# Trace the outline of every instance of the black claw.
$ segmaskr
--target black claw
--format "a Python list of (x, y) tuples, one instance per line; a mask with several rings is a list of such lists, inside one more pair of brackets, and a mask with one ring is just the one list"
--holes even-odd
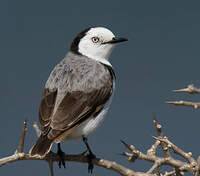
[(87, 156), (88, 160), (88, 173), (91, 173), (92, 174), (94, 166), (92, 162), (92, 160), (96, 158), (96, 157), (93, 153), (89, 153)]
[(66, 167), (64, 158), (65, 154), (61, 149), (60, 144), (60, 143), (58, 143), (58, 147), (57, 154), (58, 155), (60, 159), (58, 163), (59, 168), (61, 168), (62, 164), (65, 169)]

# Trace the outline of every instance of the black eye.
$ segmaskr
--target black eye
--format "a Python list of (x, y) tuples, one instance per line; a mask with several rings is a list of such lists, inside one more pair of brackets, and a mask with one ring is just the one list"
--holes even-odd
[(93, 43), (95, 43), (99, 42), (99, 38), (97, 37), (92, 37), (91, 39)]

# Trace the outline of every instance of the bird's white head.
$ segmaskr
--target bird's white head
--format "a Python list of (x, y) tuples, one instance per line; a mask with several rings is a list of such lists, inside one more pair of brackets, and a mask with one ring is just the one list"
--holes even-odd
[(114, 34), (109, 30), (107, 28), (101, 27), (95, 27), (93, 28), (89, 28), (85, 30), (78, 34), (74, 40), (71, 45), (71, 51), (75, 52), (75, 53), (83, 55), (96, 60), (105, 64), (109, 64), (109, 62), (107, 61), (110, 54), (116, 43), (127, 41), (127, 39), (123, 38), (116, 38)]

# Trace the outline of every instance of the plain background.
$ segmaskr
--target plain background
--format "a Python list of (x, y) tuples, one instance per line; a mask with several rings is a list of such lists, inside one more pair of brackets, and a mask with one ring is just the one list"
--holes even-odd
[[(25, 151), (27, 152), (35, 142), (37, 138), (32, 127), (33, 122), (38, 120), (38, 109), (44, 85), (53, 67), (64, 57), (68, 50), (71, 42), (77, 33), (90, 26), (103, 26), (109, 28), (119, 37), (125, 37), (129, 39), (128, 43), (119, 44), (112, 53), (110, 60), (117, 74), (116, 90), (112, 105), (106, 120), (89, 138), (89, 142), (96, 156), (116, 161), (136, 171), (145, 171), (152, 165), (143, 161), (137, 161), (133, 164), (126, 159), (118, 154), (126, 150), (119, 141), (123, 139), (143, 152), (149, 148), (153, 141), (152, 136), (156, 134), (152, 120), (155, 111), (163, 127), (164, 134), (168, 136), (171, 141), (175, 143), (186, 151), (192, 151), (196, 159), (200, 153), (199, 131), (200, 117), (199, 111), (189, 107), (179, 107), (163, 104), (167, 100), (181, 100), (200, 101), (200, 95), (175, 94), (170, 91), (174, 89), (182, 88), (192, 83), (199, 87), (200, 83), (199, 69), (200, 63), (200, 20), (199, 1), (159, 1), (140, 0), (118, 1), (110, 1), (106, 0), (92, 1), (45, 0), (41, 1), (37, 0), (32, 1), (26, 0), (0, 0), (0, 116), (1, 120), (0, 127), (0, 158), (13, 154), (18, 145), (24, 119), (28, 119), (28, 130), (25, 143)], [(31, 176), (40, 175), (49, 175), (48, 165), (42, 161), (22, 161), (9, 164), (0, 168), (0, 175), (27, 175)], [(59, 169), (55, 162), (55, 174), (60, 176), (69, 175), (88, 175), (86, 164), (75, 163), (69, 162), (66, 169)], [(63, 151), (71, 154), (80, 153), (86, 149), (81, 140), (62, 144)], [(119, 175), (103, 168), (95, 167), (93, 176), (107, 175)]]

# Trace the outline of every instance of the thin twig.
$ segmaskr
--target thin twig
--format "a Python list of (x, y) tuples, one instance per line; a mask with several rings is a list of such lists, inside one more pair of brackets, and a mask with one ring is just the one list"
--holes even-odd
[(169, 104), (178, 105), (187, 106), (191, 106), (196, 109), (199, 108), (200, 108), (200, 103), (198, 102), (190, 102), (181, 100), (179, 101), (167, 101), (164, 103)]
[(133, 153), (130, 154), (126, 152), (122, 153), (123, 156), (128, 156), (128, 160), (131, 162), (133, 162), (137, 159), (139, 155), (139, 151), (137, 151), (133, 145), (128, 145), (125, 141), (121, 140), (121, 142), (128, 150), (129, 148), (129, 151)]
[[(162, 129), (162, 125), (158, 123), (158, 121), (156, 117), (156, 115), (157, 114), (153, 113), (154, 120), (153, 121), (156, 128), (157, 133), (158, 137), (162, 137), (161, 138), (163, 137)], [(166, 156), (166, 157), (170, 157), (171, 156), (169, 150), (168, 152), (168, 148), (166, 144), (161, 141), (161, 146), (163, 151)]]
[(167, 137), (159, 138), (161, 137), (156, 138), (158, 137), (154, 137), (155, 139), (160, 140), (160, 141), (166, 143), (169, 149), (170, 147), (174, 152), (175, 153), (181, 156), (188, 161), (191, 165), (196, 166), (197, 164), (196, 160), (192, 157), (192, 153), (190, 152), (187, 153), (185, 152), (177, 146), (170, 141), (169, 140)]
[(149, 150), (147, 150), (147, 155), (156, 155), (156, 151), (158, 146), (159, 146), (161, 142), (158, 140), (156, 140), (154, 144), (153, 144)]
[(160, 166), (158, 162), (155, 162), (151, 168), (146, 172), (150, 174), (151, 174)]
[(27, 129), (27, 122), (25, 119), (24, 121), (22, 133), (20, 139), (19, 145), (17, 151), (17, 153), (22, 153), (24, 148), (24, 144), (25, 136)]
[[(145, 173), (148, 174), (152, 174), (161, 176), (164, 174), (161, 174), (159, 170), (158, 170), (160, 166), (166, 165), (170, 166), (174, 168), (174, 170), (170, 172), (165, 172), (164, 176), (169, 176), (173, 175), (180, 176), (184, 176), (184, 172), (192, 173), (193, 175), (195, 172), (195, 176), (200, 176), (199, 172), (200, 170), (200, 156), (199, 158), (199, 162), (198, 162), (192, 157), (192, 153), (190, 152), (185, 152), (177, 146), (170, 141), (169, 141), (167, 137), (163, 136), (161, 123), (159, 124), (154, 114), (154, 125), (155, 125), (158, 136), (159, 137), (152, 137), (157, 140), (155, 142), (151, 147), (151, 148), (147, 150), (147, 154), (145, 154), (138, 150), (132, 145), (130, 145), (123, 141), (122, 142), (126, 148), (128, 148), (130, 152), (125, 152), (124, 151), (123, 156), (127, 156), (129, 161), (135, 161), (136, 159), (141, 160), (145, 160), (153, 163), (152, 167)], [(183, 157), (187, 162), (182, 161), (174, 158), (170, 155), (168, 157), (165, 153), (165, 157), (160, 157), (156, 155), (156, 151), (159, 145), (159, 144), (166, 148), (169, 153), (169, 149), (171, 149), (177, 154)], [(163, 150), (164, 154), (167, 150)], [(156, 172), (157, 169), (157, 174)]]
[(125, 145), (124, 146), (130, 150), (131, 152), (135, 151), (135, 147), (132, 145), (128, 145), (125, 141), (121, 140), (121, 143)]
[(164, 176), (171, 176), (176, 174), (176, 171), (174, 169), (173, 171), (167, 172), (165, 172)]
[(174, 92), (183, 92), (191, 94), (199, 94), (200, 93), (200, 89), (193, 86), (195, 85), (191, 84), (187, 86), (187, 88), (180, 89), (174, 90), (171, 91)]
[[(164, 165), (168, 165), (168, 166), (180, 168), (181, 171), (184, 171), (192, 173), (196, 170), (192, 165), (187, 163), (180, 160), (177, 160), (171, 157), (160, 157), (153, 155), (148, 155), (143, 153), (138, 150), (135, 149), (131, 152), (133, 153), (124, 152), (123, 155), (124, 156), (128, 157), (129, 161), (132, 161), (132, 156), (134, 159), (136, 158), (140, 160), (144, 160), (155, 163), (155, 162), (159, 162), (159, 164), (158, 166)], [(127, 146), (131, 146), (129, 145), (127, 144)]]
[(165, 163), (167, 159), (168, 158), (161, 158), (155, 161), (153, 166), (149, 169), (150, 170), (146, 172), (149, 174), (151, 174), (162, 165), (165, 164)]

